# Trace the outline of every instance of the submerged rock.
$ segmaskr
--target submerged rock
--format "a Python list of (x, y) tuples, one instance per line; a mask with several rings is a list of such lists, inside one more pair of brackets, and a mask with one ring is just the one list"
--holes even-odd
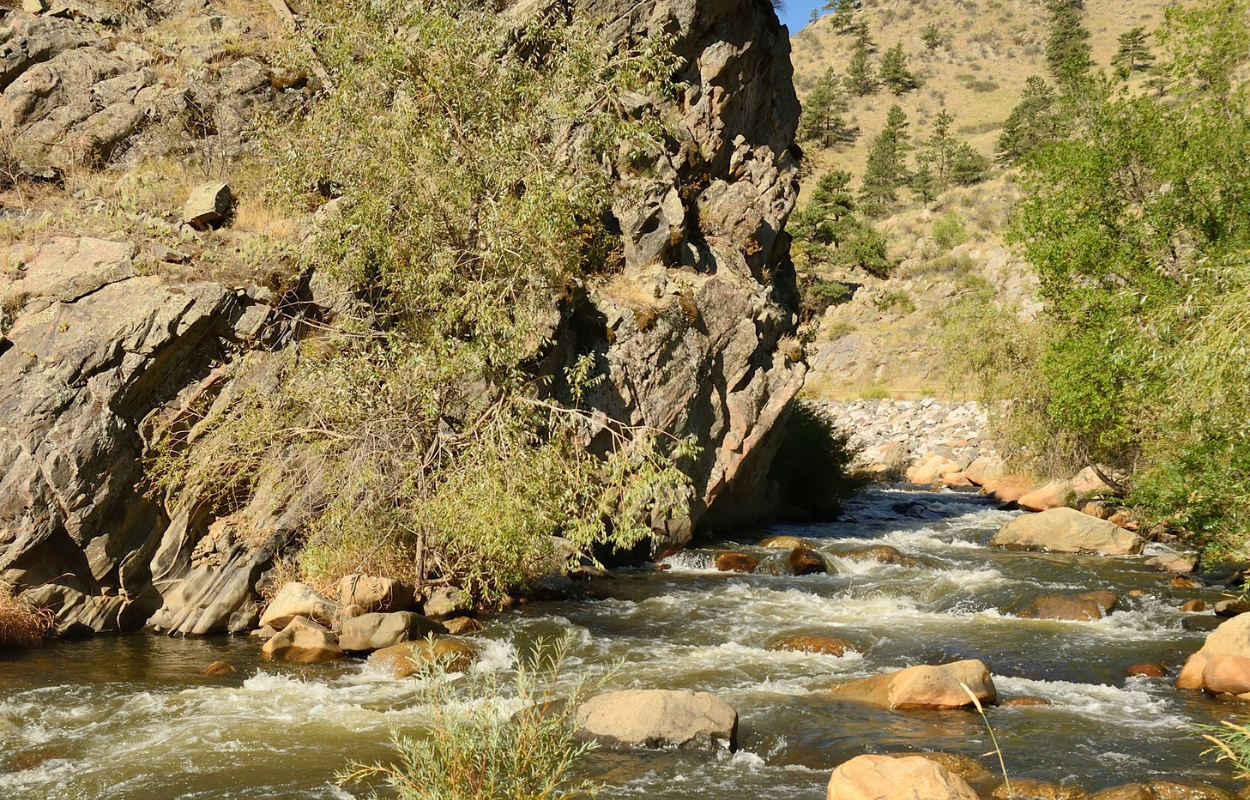
[(425, 640), (404, 643), (381, 649), (371, 654), (367, 663), (370, 669), (389, 674), (398, 679), (426, 673), (436, 663), (449, 672), (466, 672), (477, 659), (477, 650), (467, 641), (449, 638), (441, 638), (432, 642)]
[(1148, 783), (1135, 783), (1109, 788), (1090, 796), (1090, 800), (1233, 800), (1234, 795), (1227, 791), (1203, 784), (1166, 781), (1152, 781)]
[(772, 640), (767, 645), (767, 649), (816, 653), (838, 656), (842, 656), (849, 652), (857, 651), (855, 645), (848, 641), (837, 637), (818, 634), (803, 634), (799, 633), (782, 636)]
[(884, 564), (891, 564), (913, 568), (919, 566), (919, 562), (914, 558), (906, 556), (895, 547), (887, 545), (877, 545), (838, 554), (843, 558), (855, 561), (873, 561)]
[(304, 663), (320, 663), (342, 659), (345, 655), (338, 645), (332, 633), (314, 622), (302, 617), (297, 616), (265, 643), (261, 651), (270, 659)]
[(804, 539), (792, 536), (783, 535), (768, 538), (760, 542), (760, 547), (771, 549), (781, 549), (792, 550), (798, 548), (811, 547), (813, 543)]
[(749, 573), (754, 572), (759, 565), (759, 559), (748, 554), (735, 552), (733, 553), (724, 553), (717, 556), (715, 566), (718, 571), (727, 572)]
[(805, 547), (799, 547), (791, 551), (787, 559), (787, 563), (791, 573), (796, 576), (824, 573), (828, 572), (826, 562), (819, 552)]
[(1007, 783), (1002, 782), (991, 792), (992, 797), (1002, 800), (1009, 800), (1015, 798), (1038, 800), (1079, 800), (1086, 796), (1086, 792), (1078, 787), (1026, 778), (1011, 779), (1009, 788)]
[(456, 617), (443, 621), (442, 625), (450, 635), (461, 635), (478, 632), (484, 629), (483, 623), (471, 617)]
[(237, 671), (233, 666), (226, 662), (220, 661), (211, 663), (203, 672), (204, 676), (217, 677), (235, 674)]
[(728, 747), (731, 751), (737, 748), (738, 714), (727, 702), (709, 693), (684, 690), (654, 690), (626, 690), (598, 695), (583, 703), (577, 711), (581, 735), (611, 746), (657, 747), (672, 746), (682, 747), (695, 746)]
[(1097, 519), (1070, 508), (1054, 508), (1040, 513), (1022, 515), (1005, 524), (989, 541), (992, 546), (1023, 549), (1047, 550), (1071, 553), (1097, 553), (1109, 555), (1123, 555), (1140, 553), (1145, 543), (1140, 537), (1107, 521)]
[(881, 755), (863, 755), (841, 764), (834, 770), (827, 788), (827, 800), (979, 800), (979, 795), (965, 780), (938, 763), (920, 756), (899, 758)]
[(890, 708), (924, 708), (947, 709), (960, 708), (974, 704), (964, 687), (968, 687), (982, 704), (994, 704), (997, 698), (996, 688), (985, 665), (980, 660), (965, 660), (939, 666), (918, 666), (858, 680), (833, 690), (837, 696)]

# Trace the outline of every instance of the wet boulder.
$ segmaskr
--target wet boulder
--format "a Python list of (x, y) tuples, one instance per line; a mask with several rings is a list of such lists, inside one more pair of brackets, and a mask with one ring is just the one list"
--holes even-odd
[(471, 617), (456, 617), (445, 620), (442, 624), (448, 634), (455, 635), (461, 635), (479, 632), (485, 628), (480, 621)]
[(337, 600), (341, 606), (357, 605), (363, 608), (365, 613), (387, 613), (409, 611), (414, 607), (414, 588), (409, 584), (388, 578), (360, 575), (349, 575), (340, 580), (337, 587)]
[(894, 753), (886, 755), (896, 758), (921, 757), (938, 764), (972, 784), (981, 784), (994, 781), (995, 773), (983, 763), (974, 757), (953, 753), (926, 751), (922, 752)]
[(1234, 617), (1245, 613), (1250, 610), (1250, 601), (1235, 598), (1216, 601), (1214, 608), (1214, 612), (1217, 616), (1224, 617)]
[(1100, 619), (1117, 605), (1119, 597), (1108, 591), (1099, 591), (1067, 595), (1051, 595), (1038, 598), (1017, 613), (1019, 618), (1072, 621), (1090, 621)]
[(421, 674), (438, 665), (448, 672), (466, 672), (478, 658), (477, 650), (467, 641), (449, 638), (442, 638), (434, 641), (424, 640), (408, 642), (377, 650), (369, 656), (367, 665), (370, 670), (387, 674), (399, 679)]
[(1196, 565), (1196, 559), (1175, 553), (1164, 553), (1147, 560), (1144, 565), (1158, 568), (1168, 572), (1179, 573), (1189, 573), (1193, 571)]
[(291, 582), (283, 585), (260, 618), (260, 626), (269, 626), (278, 631), (283, 630), (295, 617), (304, 617), (330, 628), (338, 617), (338, 604), (321, 595), (305, 583)]
[(799, 576), (824, 573), (828, 571), (824, 559), (819, 552), (805, 547), (799, 547), (791, 551), (788, 557), (787, 562), (790, 572), (794, 575)]
[(812, 543), (804, 539), (792, 536), (784, 535), (771, 537), (761, 541), (759, 546), (770, 549), (782, 549), (791, 550), (802, 547), (810, 547)]
[(883, 564), (890, 564), (913, 568), (919, 565), (916, 559), (906, 556), (896, 548), (888, 545), (876, 545), (855, 550), (841, 554), (841, 557), (855, 561), (872, 561)]
[(1050, 701), (1043, 698), (1035, 697), (1026, 696), (1022, 697), (1012, 698), (999, 703), (1001, 707), (1027, 707), (1046, 706), (1053, 705)]
[(339, 647), (332, 633), (328, 630), (302, 616), (296, 616), (262, 646), (262, 653), (269, 659), (303, 663), (320, 663), (342, 659), (345, 654)]
[(204, 676), (215, 677), (222, 677), (237, 673), (237, 671), (233, 666), (226, 662), (221, 661), (217, 661), (210, 664), (202, 673)]
[(997, 698), (996, 689), (986, 666), (980, 660), (965, 660), (939, 666), (916, 666), (899, 671), (857, 680), (834, 690), (837, 695), (844, 698), (890, 708), (922, 708), (945, 709), (960, 708), (974, 704), (964, 687), (968, 688), (982, 704), (994, 704)]
[(1166, 674), (1164, 667), (1158, 663), (1146, 662), (1132, 665), (1127, 669), (1126, 674), (1131, 677), (1158, 678), (1163, 678)]
[(473, 608), (473, 601), (471, 596), (467, 591), (455, 586), (445, 586), (434, 589), (424, 604), (423, 609), (424, 616), (437, 620), (468, 614)]
[(841, 764), (834, 770), (827, 788), (827, 800), (962, 800), (979, 800), (979, 795), (968, 782), (936, 762), (919, 756), (898, 758), (882, 755), (863, 755)]
[(1015, 549), (1044, 550), (1071, 553), (1096, 553), (1108, 555), (1139, 554), (1145, 543), (1139, 536), (1104, 520), (1100, 520), (1069, 508), (1055, 508), (1035, 514), (1022, 515), (1005, 524), (990, 540), (990, 545)]
[(1152, 781), (1148, 783), (1135, 783), (1109, 788), (1090, 796), (1090, 800), (1232, 800), (1234, 796), (1228, 792), (1205, 784), (1165, 781)]
[(1183, 612), (1191, 613), (1202, 612), (1206, 611), (1207, 605), (1205, 601), (1201, 599), (1192, 599), (1183, 603), (1180, 610)]
[(652, 689), (611, 692), (595, 696), (581, 705), (577, 712), (581, 735), (609, 746), (642, 747), (728, 747), (731, 751), (737, 748), (738, 714), (728, 703), (711, 693), (682, 690), (666, 690)]
[(837, 637), (819, 634), (804, 634), (800, 633), (781, 636), (770, 641), (767, 645), (767, 650), (780, 651), (792, 651), (842, 656), (849, 652), (854, 652), (858, 649), (851, 642)]
[(1010, 800), (1014, 798), (1038, 800), (1079, 800), (1087, 795), (1079, 787), (1025, 778), (1011, 780), (1010, 786), (1003, 781), (991, 792), (991, 796), (1000, 800)]
[(408, 641), (418, 640), (432, 633), (446, 633), (444, 626), (424, 616), (410, 612), (396, 612), (388, 614), (370, 613), (348, 619), (343, 622), (339, 643), (342, 649), (349, 652), (361, 652), (378, 650)]
[(748, 554), (736, 552), (718, 554), (714, 565), (718, 571), (725, 572), (750, 573), (755, 571), (759, 564), (759, 559)]
[(1210, 632), (1202, 648), (1187, 660), (1175, 684), (1178, 689), (1205, 689), (1217, 693), (1227, 692), (1237, 694), (1250, 693), (1250, 614), (1244, 614), (1229, 619)]

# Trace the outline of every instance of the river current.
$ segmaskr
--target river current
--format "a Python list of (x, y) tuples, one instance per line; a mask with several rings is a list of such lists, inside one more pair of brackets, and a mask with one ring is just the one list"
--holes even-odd
[[(1156, 661), (1175, 670), (1205, 635), (1182, 628), (1184, 599), (1220, 599), (1218, 588), (1171, 589), (1168, 576), (1143, 564), (1148, 557), (1101, 557), (1000, 551), (985, 546), (991, 535), (1012, 516), (977, 495), (875, 489), (851, 501), (843, 522), (808, 526), (774, 526), (770, 533), (805, 537), (826, 555), (830, 573), (804, 576), (769, 573), (787, 554), (735, 541), (682, 552), (655, 569), (621, 571), (589, 584), (586, 599), (531, 604), (485, 619), (478, 669), (507, 671), (536, 639), (571, 634), (570, 675), (596, 674), (619, 663), (606, 688), (687, 688), (717, 693), (740, 712), (739, 752), (659, 751), (591, 754), (583, 769), (611, 786), (601, 797), (819, 800), (834, 766), (863, 752), (944, 751), (982, 758), (991, 748), (981, 717), (969, 711), (888, 711), (839, 700), (828, 691), (849, 680), (918, 664), (977, 658), (989, 665), (1001, 700), (1030, 696), (1049, 704), (988, 709), (1011, 776), (1079, 786), (1086, 791), (1151, 779), (1198, 781), (1234, 789), (1230, 769), (1201, 754), (1208, 747), (1187, 725), (1245, 718), (1242, 706), (1175, 691), (1169, 679), (1125, 677), (1129, 665)], [(316, 800), (356, 796), (334, 784), (334, 774), (353, 762), (387, 760), (391, 730), (417, 729), (424, 717), (418, 683), (372, 674), (360, 660), (312, 667), (265, 662), (254, 639), (173, 639), (141, 633), (0, 656), (0, 798), (15, 800)], [(1120, 606), (1098, 622), (1023, 620), (1012, 613), (1039, 596), (1107, 588), (1120, 595)], [(858, 651), (840, 657), (768, 649), (777, 636), (798, 633), (828, 634), (851, 641)], [(723, 549), (748, 552), (765, 559), (758, 574), (717, 573), (713, 559)], [(890, 544), (917, 563), (900, 565), (850, 560), (845, 553), (875, 544)], [(239, 671), (224, 678), (203, 677), (202, 669), (221, 659)]]

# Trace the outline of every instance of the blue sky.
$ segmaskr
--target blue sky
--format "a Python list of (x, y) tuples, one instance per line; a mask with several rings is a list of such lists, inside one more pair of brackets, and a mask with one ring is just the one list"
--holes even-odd
[(825, 0), (785, 0), (784, 7), (778, 13), (782, 23), (788, 26), (790, 34), (794, 35), (805, 26), (808, 22), (812, 9), (824, 7)]

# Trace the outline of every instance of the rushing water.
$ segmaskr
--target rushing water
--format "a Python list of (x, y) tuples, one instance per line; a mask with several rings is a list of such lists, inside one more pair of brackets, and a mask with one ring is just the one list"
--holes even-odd
[[(831, 768), (860, 753), (935, 750), (981, 756), (991, 749), (980, 718), (972, 712), (894, 712), (841, 701), (827, 691), (848, 680), (921, 663), (978, 657), (990, 667), (1000, 698), (1036, 697), (1051, 705), (989, 709), (1011, 775), (1096, 788), (1161, 777), (1230, 786), (1228, 769), (1201, 755), (1205, 744), (1183, 725), (1236, 715), (1241, 707), (1175, 691), (1167, 681), (1124, 677), (1127, 666), (1148, 660), (1176, 667), (1204, 638), (1181, 627), (1180, 602), (1191, 597), (1219, 599), (1216, 589), (1169, 589), (1166, 576), (1143, 566), (1144, 557), (1110, 558), (998, 551), (984, 545), (1009, 516), (974, 495), (872, 491), (853, 502), (843, 523), (772, 530), (811, 539), (828, 557), (832, 573), (799, 577), (767, 574), (784, 553), (731, 542), (682, 553), (667, 561), (669, 569), (628, 571), (590, 584), (586, 600), (535, 604), (486, 620), (481, 669), (506, 670), (535, 639), (571, 632), (573, 673), (586, 674), (620, 663), (608, 686), (713, 690), (740, 711), (740, 749), (736, 754), (668, 751), (593, 754), (585, 769), (613, 785), (605, 797), (690, 798), (822, 798)], [(352, 797), (333, 783), (333, 774), (351, 762), (387, 759), (389, 731), (416, 728), (423, 718), (418, 683), (371, 674), (360, 661), (310, 667), (264, 662), (254, 640), (198, 640), (141, 635), (61, 645), (0, 658), (0, 798), (20, 800), (312, 799)], [(1121, 595), (1121, 606), (1100, 622), (1019, 620), (1011, 612), (1040, 595), (1107, 588)], [(854, 642), (859, 651), (842, 657), (768, 650), (769, 640), (788, 633), (828, 633)], [(766, 559), (759, 575), (720, 574), (711, 565), (719, 549), (746, 550)], [(890, 544), (920, 562), (914, 567), (852, 561), (839, 555), (872, 544)], [(234, 664), (238, 674), (222, 678), (201, 677), (204, 666), (218, 659)]]

